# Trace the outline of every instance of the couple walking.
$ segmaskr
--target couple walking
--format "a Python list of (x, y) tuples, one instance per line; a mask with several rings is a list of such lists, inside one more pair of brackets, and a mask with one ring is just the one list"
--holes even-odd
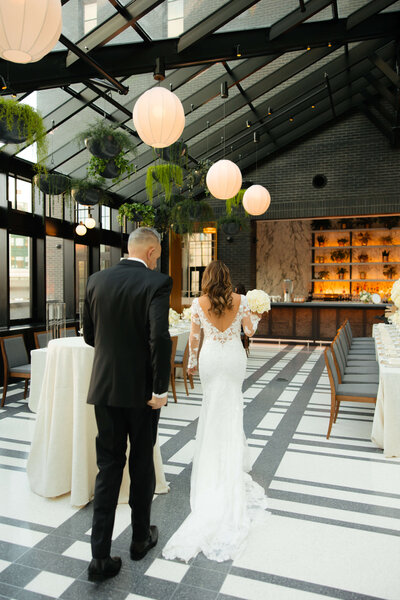
[[(158, 528), (150, 524), (150, 514), (155, 485), (153, 446), (156, 440), (160, 408), (166, 404), (170, 372), (171, 341), (168, 330), (169, 297), (172, 286), (171, 278), (154, 270), (161, 253), (160, 236), (154, 229), (144, 227), (135, 230), (129, 237), (128, 245), (129, 257), (110, 269), (96, 273), (88, 279), (83, 325), (85, 342), (95, 347), (95, 357), (87, 403), (94, 405), (98, 431), (96, 446), (98, 469), (94, 495), (91, 543), (93, 557), (88, 570), (89, 580), (102, 580), (118, 574), (122, 559), (110, 556), (112, 532), (121, 481), (126, 458), (127, 437), (130, 441), (129, 469), (131, 480), (129, 502), (132, 512), (132, 540), (130, 552), (132, 560), (140, 560), (157, 544)], [(250, 311), (246, 298), (233, 292), (228, 268), (220, 261), (212, 261), (206, 269), (202, 281), (202, 297), (193, 301), (190, 340), (189, 372), (194, 374), (198, 367), (203, 391), (203, 402), (198, 426), (190, 495), (191, 513), (168, 542), (163, 551), (164, 558), (179, 558), (187, 561), (201, 550), (209, 559), (221, 561), (235, 557), (247, 535), (251, 517), (267, 506), (264, 491), (245, 471), (249, 470), (246, 442), (243, 431), (243, 405), (242, 388), (246, 367), (246, 354), (240, 340), (241, 326), (249, 337), (255, 332), (260, 316)], [(201, 327), (204, 333), (204, 340), (198, 364)]]

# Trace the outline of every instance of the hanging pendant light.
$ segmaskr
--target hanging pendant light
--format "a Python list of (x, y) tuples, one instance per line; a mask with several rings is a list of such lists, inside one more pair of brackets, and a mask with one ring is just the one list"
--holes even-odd
[(266, 188), (257, 184), (253, 185), (246, 190), (243, 197), (243, 205), (247, 213), (251, 215), (256, 216), (260, 215), (266, 212), (270, 204), (271, 200), (270, 194)]
[(0, 5), (0, 56), (6, 60), (17, 63), (26, 63), (38, 61), (54, 48), (60, 36), (62, 29), (62, 12), (60, 0), (1, 0)]
[(96, 226), (96, 222), (94, 218), (91, 216), (87, 217), (84, 224), (87, 229), (92, 229)]
[(77, 226), (75, 230), (76, 234), (80, 236), (84, 236), (86, 234), (87, 230), (86, 226), (82, 223), (84, 222), (80, 222)]
[(164, 88), (160, 87), (155, 87), (143, 93), (136, 102), (133, 111), (133, 121), (138, 134), (144, 143), (156, 148), (163, 148), (169, 146), (178, 140), (182, 133), (185, 125), (185, 119), (184, 110), (181, 102), (175, 94)]
[(238, 166), (230, 160), (222, 159), (211, 166), (207, 173), (206, 180), (207, 186), (210, 192), (215, 198), (222, 199), (229, 199), (234, 197), (240, 190), (242, 182), (242, 177), (241, 172)]

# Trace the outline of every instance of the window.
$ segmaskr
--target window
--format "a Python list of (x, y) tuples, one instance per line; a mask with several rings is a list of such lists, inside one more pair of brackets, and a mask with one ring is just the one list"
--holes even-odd
[(178, 37), (183, 33), (184, 29), (184, 5), (183, 0), (168, 0), (168, 37)]
[(64, 302), (64, 240), (61, 238), (50, 236), (46, 236), (46, 301)]
[(88, 276), (89, 266), (89, 250), (88, 246), (80, 244), (75, 244), (76, 266), (76, 306), (78, 311), (79, 303), (85, 298), (86, 284)]
[(183, 297), (195, 297), (199, 295), (201, 290), (201, 281), (204, 270), (210, 261), (216, 258), (216, 234), (194, 233), (196, 234), (182, 236), (182, 293)]
[(31, 303), (31, 237), (9, 234), (9, 251), (10, 269), (9, 273), (10, 283), (9, 299), (10, 305), (10, 320), (27, 319), (31, 318), (32, 314)]
[(83, 205), (78, 204), (76, 205), (77, 215), (77, 223), (81, 223), (80, 222), (84, 223), (85, 221), (89, 216), (89, 209), (87, 206), (83, 206)]
[(26, 212), (32, 212), (32, 184), (30, 181), (21, 179), (10, 175), (8, 177), (8, 199), (11, 204), (12, 208)]
[(84, 34), (86, 34), (97, 26), (97, 0), (91, 1), (90, 0), (84, 3)]
[(101, 225), (102, 229), (109, 230), (111, 229), (111, 208), (107, 206), (103, 205), (101, 205)]
[(100, 244), (100, 270), (108, 269), (111, 265), (111, 247), (107, 245)]

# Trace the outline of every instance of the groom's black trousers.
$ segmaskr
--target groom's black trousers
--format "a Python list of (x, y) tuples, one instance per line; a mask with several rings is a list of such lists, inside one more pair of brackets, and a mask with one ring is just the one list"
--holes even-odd
[(126, 459), (127, 438), (129, 437), (131, 447), (129, 457), (130, 489), (129, 502), (132, 512), (133, 540), (138, 541), (145, 541), (149, 534), (151, 505), (155, 487), (155, 475), (153, 457), (153, 449), (157, 436), (157, 429), (160, 410), (153, 410), (147, 405), (143, 408), (131, 408), (100, 406), (94, 406), (98, 430), (96, 441), (97, 464), (99, 471), (96, 478), (94, 498), (94, 508), (91, 539), (92, 554), (93, 558), (107, 558), (110, 554), (112, 533), (121, 482)]

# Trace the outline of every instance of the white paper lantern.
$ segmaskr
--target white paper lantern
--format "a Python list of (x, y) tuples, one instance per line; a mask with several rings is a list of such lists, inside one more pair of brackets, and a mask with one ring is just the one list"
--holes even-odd
[(150, 146), (157, 148), (163, 148), (169, 146), (178, 140), (182, 133), (185, 125), (185, 119), (184, 110), (181, 102), (175, 94), (164, 88), (160, 87), (156, 87), (149, 90), (142, 94), (135, 104), (133, 111), (133, 119), (134, 125), (142, 141)]
[(243, 205), (248, 214), (255, 216), (265, 213), (269, 206), (271, 201), (270, 195), (268, 191), (265, 187), (256, 184), (248, 188), (244, 194), (243, 199)]
[(78, 224), (75, 230), (76, 234), (80, 236), (84, 236), (86, 234), (87, 230), (86, 226), (81, 222), (80, 222), (79, 226)]
[(0, 56), (6, 60), (17, 63), (26, 63), (38, 61), (54, 48), (60, 36), (62, 29), (62, 9), (60, 0), (1, 0), (0, 5)]
[(229, 199), (234, 197), (240, 190), (242, 183), (242, 177), (240, 169), (236, 164), (229, 160), (221, 159), (211, 166), (207, 173), (206, 180), (207, 186), (210, 192), (215, 198), (222, 199)]

